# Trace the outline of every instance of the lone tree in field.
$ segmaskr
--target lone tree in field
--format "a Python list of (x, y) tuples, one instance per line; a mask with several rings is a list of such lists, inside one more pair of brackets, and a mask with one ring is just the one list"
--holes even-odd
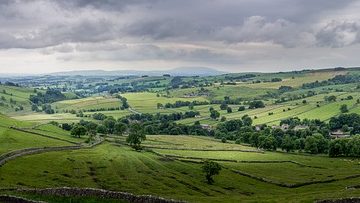
[(214, 110), (210, 110), (210, 117), (215, 120), (216, 119), (220, 117), (220, 113), (218, 111)]
[(219, 174), (221, 170), (221, 166), (217, 163), (212, 161), (207, 161), (209, 160), (205, 161), (203, 167), (202, 165), (202, 169), (205, 174), (205, 176), (207, 180), (208, 184), (212, 184), (214, 183), (213, 176)]
[(87, 129), (83, 126), (79, 124), (78, 124), (74, 126), (71, 131), (71, 135), (72, 135), (79, 138), (87, 133)]
[(346, 104), (342, 104), (344, 105), (341, 105), (340, 109), (341, 113), (346, 113), (350, 110), (348, 110), (348, 106)]
[(143, 129), (141, 125), (137, 123), (130, 125), (130, 129), (129, 134), (126, 141), (130, 144), (130, 146), (136, 150), (140, 150), (141, 148), (141, 142), (145, 140), (146, 138), (146, 136)]

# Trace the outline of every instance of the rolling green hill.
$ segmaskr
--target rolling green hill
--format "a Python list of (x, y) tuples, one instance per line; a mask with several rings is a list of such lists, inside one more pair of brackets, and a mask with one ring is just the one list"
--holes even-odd
[(35, 94), (34, 89), (21, 87), (9, 86), (4, 85), (0, 85), (0, 112), (5, 113), (23, 112), (27, 112), (31, 111), (31, 104), (29, 100), (30, 95)]

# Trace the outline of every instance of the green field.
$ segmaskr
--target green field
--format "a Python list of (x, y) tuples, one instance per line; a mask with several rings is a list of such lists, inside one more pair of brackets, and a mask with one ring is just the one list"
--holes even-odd
[(15, 126), (19, 128), (24, 128), (28, 129), (32, 128), (33, 124), (29, 123), (24, 123), (13, 120), (4, 116), (0, 116), (1, 117), (0, 136), (0, 155), (4, 153), (16, 150), (27, 148), (39, 147), (62, 146), (66, 146), (70, 144), (65, 141), (57, 140), (56, 138), (62, 138), (67, 139), (72, 141), (77, 140), (78, 143), (80, 139), (76, 139), (70, 136), (70, 134), (54, 126), (45, 126), (39, 127), (40, 130), (35, 130), (32, 132), (45, 132), (46, 135), (51, 135), (55, 137), (54, 139), (49, 138), (34, 134), (25, 132), (22, 132), (15, 129), (9, 128)]
[(92, 97), (80, 99), (68, 100), (57, 102), (53, 104), (54, 108), (60, 112), (64, 112), (66, 110), (70, 111), (71, 110), (77, 110), (75, 111), (84, 110), (88, 110), (106, 108), (119, 108), (121, 104), (120, 100), (116, 98), (104, 96), (100, 97)]
[[(321, 156), (308, 156), (271, 152), (260, 153), (235, 151), (221, 151), (223, 150), (252, 149), (246, 146), (231, 144), (225, 144), (208, 138), (179, 136), (149, 136), (145, 145), (155, 147), (155, 152), (172, 156), (177, 155), (178, 159), (165, 158), (149, 152), (136, 152), (124, 145), (116, 146), (110, 143), (103, 144), (93, 149), (86, 149), (74, 151), (52, 152), (36, 155), (27, 156), (11, 161), (0, 169), (0, 182), (1, 188), (21, 187), (38, 188), (69, 186), (102, 188), (110, 190), (131, 192), (137, 194), (150, 194), (194, 202), (233, 202), (274, 201), (278, 202), (287, 201), (290, 197), (292, 202), (311, 202), (316, 199), (355, 196), (360, 194), (358, 190), (345, 190), (346, 187), (358, 184), (360, 178), (353, 178), (327, 183), (322, 183), (294, 188), (281, 187), (269, 182), (264, 182), (235, 173), (231, 170), (238, 170), (270, 181), (291, 184), (334, 179), (342, 179), (349, 176), (359, 174), (359, 159), (333, 159)], [(202, 159), (225, 159), (219, 162), (223, 167), (220, 175), (215, 177), (215, 183), (211, 185), (206, 184), (201, 169), (201, 165), (196, 163)], [(263, 163), (259, 162), (251, 163), (253, 161), (292, 161), (296, 163)], [(156, 149), (156, 147), (187, 148), (187, 150)], [(28, 168), (26, 176), (20, 180), (16, 178), (23, 173), (23, 168)], [(213, 150), (215, 151), (194, 151), (189, 149)], [(225, 160), (233, 160), (238, 162), (230, 162)], [(246, 160), (250, 163), (240, 163)]]
[[(355, 103), (357, 99), (360, 98), (358, 93), (339, 92), (335, 92), (330, 94), (320, 94), (310, 97), (304, 99), (308, 102), (306, 104), (302, 104), (302, 99), (287, 102), (279, 104), (268, 104), (265, 108), (253, 109), (246, 109), (248, 110), (237, 112), (238, 105), (232, 106), (233, 113), (228, 113), (219, 109), (219, 105), (196, 106), (194, 109), (200, 112), (201, 116), (200, 118), (191, 118), (178, 121), (178, 123), (187, 124), (191, 124), (198, 120), (202, 123), (211, 124), (215, 122), (210, 117), (209, 108), (212, 106), (220, 112), (221, 116), (225, 116), (228, 120), (235, 119), (240, 119), (242, 116), (247, 115), (253, 118), (254, 124), (279, 124), (281, 120), (288, 118), (295, 117), (313, 119), (319, 119), (325, 121), (341, 113), (339, 109), (341, 105), (346, 104), (349, 108), (351, 112), (360, 112), (359, 104)], [(337, 102), (326, 103), (323, 98), (327, 95), (334, 95), (338, 97)], [(340, 100), (345, 98), (350, 95), (355, 98), (351, 100)], [(317, 107), (318, 103), (320, 107)], [(274, 113), (271, 115), (268, 113)]]
[(206, 101), (206, 99), (202, 97), (187, 98), (177, 97), (162, 97), (164, 96), (157, 97), (157, 93), (149, 93), (145, 92), (147, 93), (129, 93), (121, 95), (128, 99), (128, 102), (132, 109), (141, 113), (169, 113), (176, 112), (176, 109), (157, 109), (157, 104), (160, 103), (165, 105), (167, 103), (174, 103), (177, 101)]
[(87, 119), (85, 118), (76, 117), (76, 115), (75, 114), (65, 113), (48, 114), (42, 113), (36, 113), (32, 112), (24, 115), (17, 115), (12, 117), (15, 119), (19, 119), (17, 120), (32, 122), (43, 123), (47, 123), (52, 121), (56, 121), (60, 123), (72, 123), (80, 121), (82, 119)]
[(27, 112), (31, 110), (31, 106), (29, 98), (31, 94), (37, 94), (35, 93), (34, 93), (34, 89), (28, 88), (10, 86), (0, 85), (0, 98), (1, 96), (0, 105), (0, 111), (1, 113), (14, 114), (16, 113), (16, 109), (19, 109), (20, 105), (24, 109), (19, 111), (18, 113)]

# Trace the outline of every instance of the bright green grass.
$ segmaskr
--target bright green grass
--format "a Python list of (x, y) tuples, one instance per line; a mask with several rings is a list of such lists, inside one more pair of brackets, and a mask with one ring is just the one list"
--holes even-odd
[(34, 129), (30, 129), (29, 131), (47, 135), (53, 137), (62, 139), (74, 142), (83, 142), (85, 139), (85, 137), (78, 138), (71, 135), (69, 131), (66, 131), (58, 127), (51, 124), (43, 124), (45, 125), (40, 125), (35, 127)]
[(12, 117), (15, 119), (23, 121), (27, 121), (41, 123), (48, 123), (51, 121), (56, 121), (60, 123), (74, 123), (79, 122), (81, 119), (88, 120), (91, 118), (84, 118), (76, 117), (76, 115), (75, 114), (65, 113), (48, 114), (42, 113), (31, 113), (29, 114), (14, 116)]
[(105, 108), (119, 108), (121, 104), (120, 100), (116, 98), (104, 96), (100, 97), (101, 96), (97, 97), (92, 97), (80, 99), (70, 100), (66, 100), (54, 103), (53, 106), (56, 110), (62, 111), (67, 110), (77, 110), (75, 111), (82, 110), (87, 110)]
[[(120, 147), (104, 144), (92, 149), (87, 149), (72, 151), (53, 152), (23, 157), (11, 161), (0, 169), (0, 184), (2, 188), (13, 187), (58, 187), (65, 186), (92, 187), (131, 192), (137, 194), (152, 194), (170, 198), (181, 199), (193, 202), (251, 202), (255, 201), (288, 202), (311, 202), (316, 199), (336, 197), (359, 196), (360, 190), (343, 190), (347, 186), (358, 184), (360, 178), (324, 184), (312, 185), (294, 189), (282, 188), (271, 184), (265, 183), (233, 173), (228, 169), (223, 169), (219, 175), (215, 177), (215, 185), (206, 184), (199, 164), (170, 161), (159, 157), (149, 152), (136, 152), (127, 147)], [(261, 160), (266, 158), (276, 160), (286, 160), (291, 159), (322, 166), (331, 167), (331, 171), (325, 171), (323, 175), (316, 175), (324, 172), (320, 169), (312, 170), (299, 168), (290, 164), (282, 164), (278, 167), (274, 164), (253, 164), (219, 163), (224, 166), (246, 171), (258, 176), (286, 182), (301, 182), (301, 176), (306, 180), (317, 178), (322, 180), (327, 175), (334, 175), (338, 177), (358, 171), (359, 167), (357, 163), (338, 159), (331, 159), (324, 157), (313, 157), (277, 153), (261, 154), (256, 153), (220, 152), (201, 152), (173, 150), (172, 153), (186, 153), (193, 156), (215, 158), (221, 157), (232, 158), (231, 154), (238, 159)], [(24, 175), (23, 168), (27, 168), (25, 177)], [(17, 178), (22, 175), (21, 179)], [(173, 140), (169, 137), (169, 141)], [(166, 150), (158, 150), (164, 152)]]
[(333, 178), (343, 178), (355, 174), (359, 174), (360, 164), (360, 160), (342, 159), (336, 159), (320, 156), (306, 156), (272, 152), (258, 153), (237, 152), (219, 151), (202, 152), (196, 151), (170, 150), (155, 149), (157, 150), (154, 150), (162, 154), (174, 155), (186, 157), (196, 157), (206, 159), (221, 159), (241, 161), (267, 161), (271, 160), (276, 161), (295, 161), (307, 165), (312, 166), (317, 168), (312, 168), (291, 163), (239, 163), (223, 162), (228, 167), (268, 179), (286, 183), (300, 183), (312, 181), (332, 179)]
[[(14, 87), (10, 86), (0, 85), (0, 97), (6, 98), (4, 99), (6, 100), (0, 100), (0, 101), (3, 105), (0, 106), (0, 112), (10, 114), (15, 113), (15, 108), (21, 106), (25, 108), (21, 112), (25, 111), (26, 112), (31, 110), (30, 100), (29, 99), (30, 95), (35, 94), (33, 89), (21, 87)], [(15, 103), (11, 103), (10, 101), (11, 99), (16, 102)]]
[(0, 128), (0, 154), (2, 154), (10, 151), (17, 150), (25, 148), (39, 147), (52, 146), (66, 146), (70, 145), (69, 143), (61, 141), (51, 139), (40, 136), (22, 132), (7, 128), (1, 127)]

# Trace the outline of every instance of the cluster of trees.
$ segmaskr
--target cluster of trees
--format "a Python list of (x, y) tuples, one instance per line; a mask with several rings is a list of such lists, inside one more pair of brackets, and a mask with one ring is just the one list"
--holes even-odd
[(167, 103), (164, 105), (160, 103), (157, 104), (157, 108), (159, 109), (160, 108), (177, 108), (186, 106), (190, 108), (191, 109), (193, 109), (194, 106), (203, 105), (207, 105), (210, 103), (206, 101), (177, 101), (174, 103)]
[[(20, 85), (16, 83), (7, 81), (3, 84), (7, 86), (20, 87)], [(0, 86), (2, 84), (0, 81)]]
[(220, 117), (220, 113), (217, 111), (212, 107), (209, 108), (210, 114), (210, 118), (214, 119), (214, 120)]
[(245, 74), (243, 75), (236, 75), (238, 76), (227, 75), (226, 74), (225, 79), (230, 80), (243, 80), (245, 81), (252, 78), (256, 77), (256, 75), (254, 74)]
[(102, 113), (95, 113), (92, 115), (93, 119), (102, 121), (103, 120), (104, 120), (108, 117), (104, 114)]
[(99, 124), (94, 122), (90, 121), (81, 120), (79, 123), (75, 124), (71, 124), (65, 123), (60, 126), (65, 130), (70, 131), (71, 131), (71, 134), (76, 137), (80, 137), (84, 135), (88, 135), (91, 137), (96, 135), (97, 133), (102, 134), (110, 134), (121, 135), (127, 130), (128, 126), (129, 123), (123, 121), (122, 119), (116, 120), (112, 117), (108, 117)]
[(171, 121), (175, 121), (188, 118), (192, 118), (198, 115), (200, 115), (200, 113), (196, 111), (189, 111), (184, 113), (180, 112), (168, 114), (162, 114), (158, 113), (154, 115), (152, 114), (133, 114), (126, 117), (127, 118), (131, 120), (145, 122), (159, 121), (162, 122)]
[(329, 102), (336, 102), (337, 98), (335, 95), (329, 95), (331, 96), (326, 96), (324, 97), (324, 101)]
[(117, 95), (116, 97), (121, 100), (122, 104), (120, 108), (122, 110), (127, 109), (131, 106), (128, 104), (127, 98), (120, 96), (122, 95)]
[(286, 102), (295, 100), (304, 99), (308, 97), (310, 97), (316, 95), (316, 92), (312, 91), (309, 91), (305, 94), (288, 94), (286, 95), (281, 97), (281, 98), (276, 100), (275, 103), (277, 104)]
[(280, 78), (273, 78), (272, 77), (271, 82), (281, 82), (283, 80)]
[(329, 145), (329, 156), (332, 157), (344, 156), (355, 157), (360, 157), (360, 136), (352, 136), (354, 137), (343, 139), (336, 139), (331, 141)]
[(360, 115), (355, 113), (350, 113), (352, 114), (342, 114), (336, 117), (332, 117), (329, 122), (329, 126), (331, 130), (334, 130), (347, 128), (350, 132), (351, 135), (360, 134)]
[(66, 98), (66, 96), (59, 91), (60, 90), (48, 88), (45, 93), (39, 92), (38, 91), (36, 95), (30, 95), (30, 101), (34, 104), (39, 105), (51, 103), (63, 100), (67, 99)]
[(335, 77), (321, 82), (317, 81), (310, 83), (306, 83), (302, 85), (302, 88), (307, 89), (319, 87), (331, 85), (346, 84), (352, 83), (356, 83), (360, 81), (360, 75), (337, 75)]
[(313, 132), (309, 129), (303, 130), (290, 130), (284, 131), (281, 129), (273, 129), (264, 126), (260, 131), (256, 131), (252, 128), (241, 128), (242, 133), (232, 135), (234, 136), (229, 138), (235, 139), (237, 143), (246, 143), (252, 146), (266, 150), (274, 150), (281, 149), (288, 152), (296, 150), (305, 151), (315, 154), (319, 153), (323, 153), (327, 152), (328, 148), (328, 139), (323, 135), (317, 132)]
[[(185, 89), (183, 88), (198, 87), (203, 87), (212, 86), (213, 84), (213, 83), (208, 81), (205, 79), (195, 79), (183, 81), (181, 76), (175, 76), (170, 82), (168, 87), (174, 89), (180, 88)], [(198, 78), (198, 76), (194, 76), (193, 78)]]
[(225, 95), (224, 100), (213, 100), (209, 103), (214, 104), (218, 104), (237, 105), (241, 104), (242, 99), (241, 98), (237, 98), (233, 99), (231, 97), (227, 96), (226, 97)]
[(260, 100), (253, 100), (255, 101), (251, 101), (247, 104), (249, 105), (249, 109), (264, 108), (265, 106), (264, 102)]
[(181, 77), (179, 76), (177, 76), (173, 78), (170, 82), (170, 84), (171, 88), (175, 89), (180, 87), (180, 84), (181, 86), (183, 82)]
[[(326, 127), (326, 123), (316, 120), (308, 120), (308, 119), (301, 121), (297, 118), (285, 120), (281, 123), (290, 125), (290, 130), (285, 130), (278, 128), (274, 129), (265, 125), (261, 126), (259, 130), (252, 125), (252, 120), (249, 116), (245, 116), (240, 120), (232, 120), (219, 123), (213, 134), (214, 134), (215, 138), (222, 139), (222, 141), (230, 140), (234, 140), (238, 143), (246, 143), (252, 146), (266, 150), (274, 150), (281, 149), (288, 152), (296, 150), (304, 151), (315, 154), (328, 152), (329, 146), (329, 140), (328, 133), (329, 131)], [(298, 130), (294, 130), (294, 127), (301, 124), (305, 124), (309, 126), (309, 128)]]

